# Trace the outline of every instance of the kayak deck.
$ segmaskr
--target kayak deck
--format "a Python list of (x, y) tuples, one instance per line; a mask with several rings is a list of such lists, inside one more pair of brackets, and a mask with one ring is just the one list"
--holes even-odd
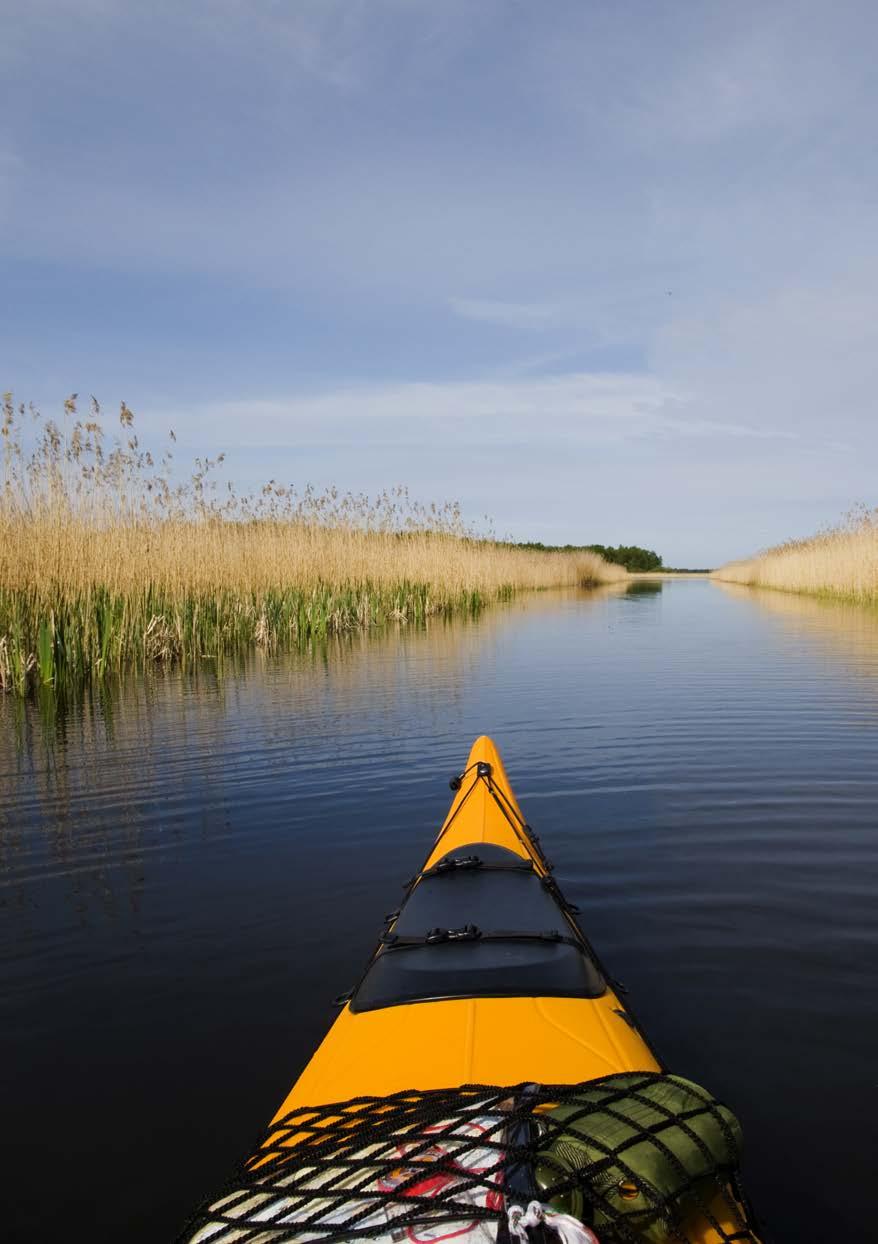
[(279, 1118), (297, 1106), (326, 1104), (360, 1095), (387, 1096), (408, 1088), (422, 1089), (452, 1087), (463, 1084), (574, 1083), (625, 1070), (658, 1070), (658, 1064), (641, 1037), (615, 1012), (622, 1007), (610, 990), (602, 999), (536, 998), (465, 999), (401, 1006), (356, 1014), (345, 1008), (277, 1113)]
[[(613, 1150), (586, 1130), (584, 1143), (606, 1157), (591, 1164), (618, 1163), (609, 1185), (592, 1186), (585, 1206), (611, 1223), (653, 1223), (642, 1239), (685, 1239), (691, 1244), (719, 1244), (730, 1239), (760, 1244), (735, 1173), (737, 1144), (719, 1103), (690, 1083), (665, 1073), (580, 929), (532, 830), (525, 823), (493, 741), (483, 736), (473, 746), (448, 816), (398, 912), (391, 913), (365, 974), (274, 1117), (258, 1149), (221, 1198), (208, 1206), (188, 1244), (253, 1240), (317, 1238), (331, 1244), (377, 1234), (383, 1244), (422, 1238), (405, 1222), (421, 1223), (428, 1241), (477, 1236), (479, 1224), (496, 1240), (500, 1230), (489, 1223), (523, 1210), (512, 1204), (543, 1168), (564, 1174), (556, 1162), (571, 1144), (570, 1124), (559, 1122), (556, 1156), (531, 1121), (512, 1125), (510, 1111), (542, 1110), (540, 1127), (547, 1128), (559, 1102), (574, 1102), (577, 1120), (590, 1093), (619, 1104), (603, 1114), (629, 1128)], [(697, 1145), (699, 1161), (714, 1154), (692, 1130), (694, 1117), (711, 1117), (730, 1144), (712, 1170), (717, 1180), (686, 1209), (685, 1233), (663, 1216), (679, 1202), (637, 1181), (624, 1159), (645, 1143), (670, 1160), (675, 1175), (690, 1176), (667, 1146), (675, 1134)], [(639, 1118), (652, 1090), (695, 1096), (679, 1119), (657, 1104), (659, 1135)], [(576, 1225), (580, 1242), (597, 1238), (581, 1221), (551, 1208), (556, 1191), (580, 1187), (580, 1177), (557, 1184), (549, 1174), (541, 1212)], [(464, 1149), (481, 1144), (477, 1166), (461, 1150), (441, 1148), (462, 1127), (467, 1138)], [(458, 1187), (480, 1190), (478, 1203), (442, 1204)], [(514, 1161), (506, 1151), (510, 1127), (517, 1138)], [(632, 1123), (621, 1113), (628, 1093)], [(701, 1167), (686, 1186), (697, 1190)], [(486, 1138), (499, 1128), (500, 1146)], [(382, 1217), (384, 1199), (395, 1204)]]
[[(299, 1105), (319, 1105), (361, 1095), (385, 1096), (406, 1089), (446, 1088), (468, 1083), (576, 1083), (618, 1072), (659, 1070), (658, 1062), (611, 985), (604, 980), (584, 938), (582, 959), (593, 962), (595, 970), (581, 984), (592, 996), (564, 996), (532, 983), (517, 996), (466, 996), (358, 1008), (358, 997), (370, 973), (344, 1008), (275, 1116), (280, 1117)], [(548, 878), (548, 865), (520, 810), (494, 743), (484, 735), (474, 743), (451, 809), (408, 896), (413, 905), (419, 887), (428, 885), (422, 874), (480, 844), (503, 849), (530, 866), (537, 878)], [(475, 946), (444, 946), (436, 950), (396, 949), (395, 957), (452, 956), (461, 964), (459, 976), (466, 989), (465, 965), (490, 950), (488, 942)], [(557, 911), (565, 927), (557, 930), (572, 941), (582, 937), (572, 913), (560, 906)], [(380, 943), (370, 968), (383, 967), (394, 956)], [(387, 931), (391, 938), (405, 928), (405, 906)], [(507, 929), (515, 933), (517, 911), (507, 914)], [(573, 948), (548, 944), (538, 952)], [(440, 883), (447, 889), (461, 884), (456, 879)], [(500, 873), (491, 873), (492, 882), (500, 881)]]

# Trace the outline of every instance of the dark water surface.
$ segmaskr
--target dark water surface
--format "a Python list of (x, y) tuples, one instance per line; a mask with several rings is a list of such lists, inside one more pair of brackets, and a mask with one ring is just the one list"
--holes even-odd
[(357, 638), (319, 654), (250, 659), (241, 669), (168, 675), (133, 683), (75, 710), (0, 701), (0, 1240), (164, 1241), (172, 1237), (195, 1201), (215, 1187), (270, 1117), (334, 1016), (332, 998), (353, 982), (404, 879), (420, 861), (451, 800), (447, 780), (482, 731), (497, 739), (514, 785), (600, 953), (629, 987), (643, 1025), (671, 1066), (728, 1099), (744, 1122), (750, 1191), (780, 1241), (878, 1240), (874, 1177), (878, 1138), (878, 614), (696, 581), (670, 581), (625, 594), (537, 596), (470, 621)]

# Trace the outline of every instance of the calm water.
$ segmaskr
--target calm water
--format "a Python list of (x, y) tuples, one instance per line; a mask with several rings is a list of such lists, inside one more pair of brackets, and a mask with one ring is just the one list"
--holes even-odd
[(878, 1239), (873, 1191), (878, 1111), (878, 834), (878, 613), (673, 580), (629, 594), (540, 596), (473, 621), (357, 639), (316, 655), (252, 660), (240, 669), (156, 677), (67, 712), (0, 701), (0, 1172), (0, 1239), (169, 1240), (199, 1197), (213, 1188), (269, 1118), (335, 1014), (331, 999), (354, 981), (402, 881), (423, 856), (451, 798), (446, 782), (481, 731), (496, 737), (521, 800), (603, 957), (629, 987), (640, 1018), (669, 1064), (730, 1100), (744, 1122), (750, 1190), (781, 1242)]

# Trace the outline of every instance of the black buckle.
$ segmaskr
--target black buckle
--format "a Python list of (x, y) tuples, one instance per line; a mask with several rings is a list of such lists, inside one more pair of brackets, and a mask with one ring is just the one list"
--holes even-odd
[(470, 941), (479, 939), (482, 933), (474, 924), (469, 924), (460, 928), (454, 929), (433, 928), (426, 936), (425, 940), (426, 944), (435, 944), (450, 941)]
[(468, 855), (470, 856), (453, 857), (442, 860), (433, 867), (430, 871), (437, 874), (459, 869), (468, 869), (482, 867), (482, 859), (476, 855)]

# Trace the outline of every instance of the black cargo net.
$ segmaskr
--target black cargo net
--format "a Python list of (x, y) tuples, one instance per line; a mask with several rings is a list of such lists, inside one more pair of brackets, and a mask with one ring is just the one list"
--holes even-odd
[(466, 1086), (462, 1088), (401, 1092), (385, 1098), (362, 1097), (343, 1103), (294, 1110), (273, 1124), (255, 1154), (228, 1184), (223, 1194), (201, 1210), (180, 1239), (199, 1244), (276, 1244), (281, 1241), (316, 1240), (324, 1244), (364, 1238), (432, 1244), (454, 1239), (457, 1244), (567, 1244), (760, 1243), (756, 1225), (738, 1181), (740, 1131), (733, 1115), (710, 1094), (687, 1081), (658, 1073), (625, 1073), (575, 1085)]

